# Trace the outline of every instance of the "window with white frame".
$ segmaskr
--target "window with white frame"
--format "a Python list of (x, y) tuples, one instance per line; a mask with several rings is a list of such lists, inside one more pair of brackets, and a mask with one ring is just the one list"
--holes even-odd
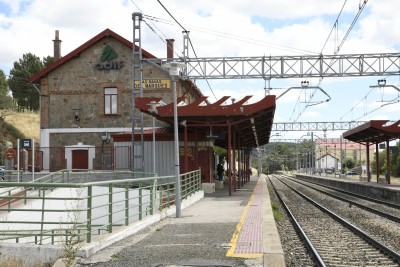
[(117, 105), (118, 106), (117, 92), (117, 88), (113, 88), (107, 87), (108, 88), (104, 88), (104, 114), (107, 115), (116, 115), (118, 111)]

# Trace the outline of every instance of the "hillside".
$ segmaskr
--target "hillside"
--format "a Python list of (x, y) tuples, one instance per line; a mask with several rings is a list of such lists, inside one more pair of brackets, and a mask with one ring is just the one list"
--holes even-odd
[(40, 120), (39, 113), (25, 112), (19, 112), (5, 117), (4, 120), (0, 119), (0, 138), (5, 140), (0, 140), (1, 141), (11, 141), (15, 145), (17, 139), (26, 138), (34, 139), (36, 144), (39, 140), (40, 124)]

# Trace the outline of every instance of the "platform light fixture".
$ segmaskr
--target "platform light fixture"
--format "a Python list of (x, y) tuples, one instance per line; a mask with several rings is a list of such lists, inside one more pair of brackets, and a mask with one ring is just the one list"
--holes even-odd
[(306, 88), (309, 86), (309, 81), (301, 81), (301, 87)]
[(152, 139), (153, 137), (152, 144), (152, 151), (153, 169), (153, 173), (156, 173), (156, 162), (155, 153), (156, 155), (155, 148), (155, 114), (157, 114), (157, 108), (159, 105), (159, 103), (153, 100), (154, 101), (149, 102), (150, 108), (149, 110), (152, 116)]
[(176, 81), (180, 75), (180, 70), (185, 67), (185, 63), (172, 61), (162, 65), (164, 67), (169, 70), (169, 74), (171, 78), (173, 89), (174, 113), (174, 145), (175, 149), (174, 153), (175, 159), (175, 196), (176, 214), (176, 218), (181, 218), (181, 203), (180, 174), (179, 167), (180, 169), (179, 162), (179, 152), (178, 129), (178, 125), (177, 102)]
[(77, 108), (72, 110), (76, 111), (75, 112), (74, 118), (76, 122), (79, 122), (80, 120), (80, 112), (78, 112), (82, 109), (78, 108)]
[(105, 144), (103, 143), (109, 144), (111, 139), (110, 134), (107, 132), (103, 132), (101, 137), (103, 144)]
[(378, 82), (378, 86), (385, 86), (386, 84), (386, 79), (379, 79)]

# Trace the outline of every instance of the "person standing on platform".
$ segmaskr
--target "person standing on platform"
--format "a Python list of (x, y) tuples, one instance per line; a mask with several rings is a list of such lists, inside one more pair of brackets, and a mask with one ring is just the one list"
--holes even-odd
[(224, 168), (222, 164), (220, 163), (218, 163), (217, 167), (217, 171), (218, 179), (219, 181), (223, 181), (224, 172)]

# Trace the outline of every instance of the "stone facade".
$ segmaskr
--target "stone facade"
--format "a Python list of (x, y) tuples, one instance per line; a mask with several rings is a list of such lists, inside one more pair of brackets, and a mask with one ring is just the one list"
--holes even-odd
[[(85, 128), (102, 127), (131, 127), (132, 121), (131, 115), (132, 95), (132, 69), (130, 57), (132, 54), (132, 50), (111, 37), (103, 41), (84, 51), (77, 57), (61, 66), (49, 74), (42, 82), (42, 92), (48, 96), (42, 98), (42, 128), (76, 128), (81, 127)], [(112, 47), (118, 54), (117, 60), (124, 62), (124, 66), (119, 69), (103, 70), (99, 70), (95, 68), (96, 63), (100, 61), (101, 53), (106, 45)], [(118, 91), (118, 110), (116, 115), (104, 115), (104, 87), (116, 87)], [(158, 69), (147, 63), (143, 63), (143, 79), (156, 79), (169, 80), (168, 72), (162, 69)], [(171, 90), (166, 89), (158, 90), (147, 89), (142, 93), (147, 96), (162, 97), (166, 103), (171, 102)], [(76, 121), (74, 117), (76, 113), (80, 116), (80, 120)], [(177, 85), (178, 95), (182, 89)]]
[[(104, 168), (103, 159), (104, 151), (112, 149), (113, 143), (104, 143), (101, 138), (103, 132), (113, 133), (124, 132), (131, 132), (132, 126), (132, 44), (129, 45), (125, 39), (109, 30), (108, 29), (91, 40), (54, 63), (39, 74), (35, 81), (39, 81), (41, 88), (41, 147), (44, 152), (43, 161), (43, 169), (54, 170), (66, 168), (67, 164), (63, 155), (65, 147), (81, 144), (95, 147), (95, 158), (92, 167), (98, 169)], [(161, 97), (165, 103), (170, 103), (173, 97), (170, 85), (170, 77), (167, 70), (159, 66), (144, 61), (142, 78), (146, 86), (143, 90), (143, 97)], [(192, 102), (199, 97), (199, 92), (190, 88), (186, 82), (179, 80), (177, 84), (177, 96), (185, 94), (188, 102)], [(106, 101), (105, 88), (111, 88), (116, 91), (116, 112), (112, 114), (106, 114), (105, 101)], [(144, 114), (144, 127), (152, 127), (152, 117)], [(135, 116), (135, 127), (140, 127), (140, 113), (136, 109)], [(114, 56), (110, 60), (100, 61), (103, 57), (111, 54)], [(157, 121), (155, 127), (167, 125)], [(115, 107), (115, 101), (110, 105)], [(139, 93), (139, 88), (134, 90)]]

